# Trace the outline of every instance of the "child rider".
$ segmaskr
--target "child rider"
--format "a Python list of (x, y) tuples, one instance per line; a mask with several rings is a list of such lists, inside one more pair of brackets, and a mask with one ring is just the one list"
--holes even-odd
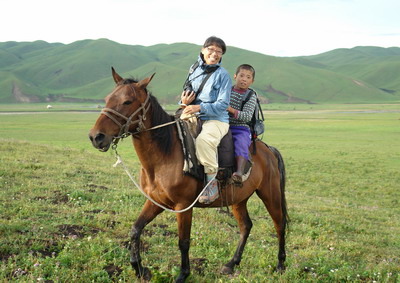
[[(243, 64), (237, 68), (234, 78), (236, 82), (231, 91), (230, 106), (228, 107), (230, 127), (233, 139), (236, 163), (236, 171), (233, 173), (232, 178), (235, 183), (242, 183), (243, 171), (246, 163), (249, 158), (249, 149), (251, 142), (251, 132), (248, 124), (251, 120), (257, 103), (256, 94), (253, 90), (249, 89), (250, 85), (254, 82), (255, 74), (255, 70), (251, 65)], [(243, 105), (242, 105), (251, 91), (252, 93), (250, 99)]]

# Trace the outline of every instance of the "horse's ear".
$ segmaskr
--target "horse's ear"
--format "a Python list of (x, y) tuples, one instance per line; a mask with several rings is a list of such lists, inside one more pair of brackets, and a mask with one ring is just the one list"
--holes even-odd
[(144, 88), (146, 88), (148, 84), (149, 84), (153, 77), (154, 77), (155, 73), (154, 72), (151, 76), (144, 79), (139, 82), (138, 81), (138, 86)]
[(111, 67), (112, 71), (112, 75), (114, 79), (115, 83), (117, 83), (117, 84), (122, 81), (123, 81), (123, 78), (120, 76), (119, 75), (115, 70), (113, 67)]

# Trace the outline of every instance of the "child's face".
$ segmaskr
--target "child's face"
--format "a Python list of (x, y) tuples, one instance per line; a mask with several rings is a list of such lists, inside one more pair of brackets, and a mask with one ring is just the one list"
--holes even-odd
[(235, 87), (235, 88), (240, 89), (246, 89), (254, 82), (253, 75), (252, 71), (244, 69), (240, 69), (239, 73), (234, 75), (234, 78), (236, 82)]

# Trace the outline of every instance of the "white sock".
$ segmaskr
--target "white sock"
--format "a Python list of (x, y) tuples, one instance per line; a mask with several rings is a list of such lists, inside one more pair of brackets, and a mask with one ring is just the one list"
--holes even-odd
[(216, 177), (216, 173), (212, 174), (207, 174), (207, 182), (209, 182)]

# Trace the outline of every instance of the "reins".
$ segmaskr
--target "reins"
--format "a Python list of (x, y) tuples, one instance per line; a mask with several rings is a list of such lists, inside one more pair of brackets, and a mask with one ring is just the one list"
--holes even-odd
[(114, 151), (117, 160), (113, 167), (122, 166), (122, 167), (130, 179), (134, 184), (137, 189), (150, 201), (154, 204), (165, 210), (169, 212), (180, 213), (184, 212), (192, 208), (206, 189), (207, 185), (203, 189), (193, 202), (187, 207), (183, 209), (179, 210), (174, 210), (166, 207), (160, 204), (154, 200), (148, 195), (144, 192), (140, 186), (136, 181), (134, 177), (130, 172), (127, 167), (122, 160), (122, 159), (117, 150), (119, 140), (129, 136), (131, 134), (137, 134), (146, 131), (148, 131), (167, 126), (178, 122), (180, 119), (179, 117), (177, 120), (159, 125), (146, 129), (144, 129), (135, 133), (125, 132), (122, 136), (120, 135), (114, 138), (112, 148)]
[(180, 213), (184, 212), (192, 208), (196, 203), (200, 197), (204, 192), (206, 189), (207, 185), (213, 181), (212, 179), (203, 189), (193, 202), (187, 207), (183, 209), (179, 210), (174, 210), (166, 207), (152, 199), (152, 198), (143, 191), (139, 184), (135, 181), (134, 177), (129, 171), (127, 167), (123, 162), (122, 159), (118, 153), (117, 149), (117, 144), (113, 144), (112, 149), (114, 150), (117, 160), (113, 167), (122, 166), (124, 170), (136, 187), (146, 198), (154, 204), (163, 209), (169, 212)]
[[(148, 94), (145, 101), (141, 105), (135, 112), (128, 117), (110, 108), (103, 108), (101, 113), (109, 118), (116, 124), (120, 127), (120, 131), (118, 136), (114, 137), (112, 144), (112, 150), (114, 150), (117, 160), (113, 167), (122, 166), (124, 170), (139, 191), (150, 201), (154, 204), (167, 211), (177, 213), (181, 213), (186, 211), (192, 208), (198, 200), (205, 190), (208, 184), (206, 185), (194, 201), (187, 207), (183, 209), (179, 210), (174, 210), (166, 207), (158, 203), (145, 193), (140, 186), (135, 180), (134, 176), (130, 173), (127, 167), (123, 162), (122, 159), (117, 150), (118, 143), (120, 139), (123, 139), (131, 135), (134, 135), (174, 124), (181, 120), (180, 118), (173, 121), (162, 124), (149, 128), (145, 128), (144, 122), (147, 118), (146, 115), (150, 108), (151, 104), (149, 103), (150, 99), (150, 94)], [(136, 132), (130, 132), (129, 130), (130, 126), (138, 123), (138, 127), (136, 128)], [(121, 124), (113, 115), (121, 118), (125, 120), (125, 124)], [(131, 120), (142, 111), (142, 115), (138, 115), (138, 119), (133, 121)], [(131, 88), (136, 95), (135, 90), (131, 85)], [(196, 116), (194, 113), (192, 117)]]
[[(119, 139), (128, 137), (130, 135), (135, 135), (147, 131), (153, 130), (170, 125), (174, 124), (181, 120), (180, 118), (173, 121), (162, 124), (149, 128), (145, 128), (144, 122), (147, 118), (146, 115), (150, 108), (151, 104), (149, 103), (150, 99), (150, 95), (148, 94), (145, 101), (141, 105), (137, 110), (128, 117), (110, 108), (103, 108), (100, 114), (104, 115), (111, 119), (114, 123), (118, 125), (120, 129), (119, 135), (113, 138), (115, 139)], [(130, 126), (138, 123), (138, 127), (136, 128), (136, 132), (130, 132), (129, 130)], [(110, 113), (125, 120), (125, 124), (122, 124), (113, 116)], [(138, 120), (132, 121), (133, 117), (139, 113), (141, 110), (143, 115), (138, 115)], [(131, 85), (132, 90), (136, 94), (135, 90)], [(194, 113), (192, 116), (193, 117), (197, 116)]]

